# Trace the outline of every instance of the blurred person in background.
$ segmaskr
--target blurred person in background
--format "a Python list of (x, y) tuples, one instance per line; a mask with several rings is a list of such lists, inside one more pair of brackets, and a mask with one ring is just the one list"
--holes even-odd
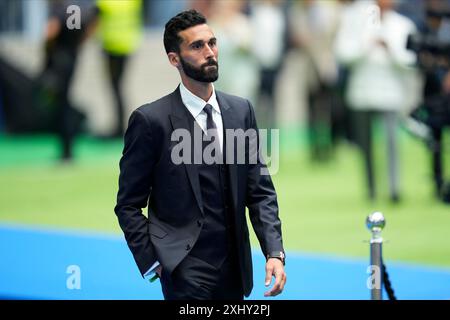
[(415, 53), (406, 49), (408, 36), (416, 32), (416, 27), (412, 21), (394, 11), (394, 0), (379, 0), (375, 2), (369, 1), (355, 1), (343, 15), (342, 22), (337, 35), (336, 44), (336, 51), (339, 61), (348, 66), (349, 76), (346, 98), (352, 111), (352, 125), (355, 132), (355, 139), (362, 151), (364, 156), (369, 198), (373, 200), (376, 196), (372, 143), (372, 122), (375, 114), (380, 114), (386, 127), (387, 135), (387, 151), (389, 171), (389, 190), (391, 200), (396, 203), (399, 199), (399, 177), (397, 141), (396, 135), (398, 114), (411, 107), (406, 105), (407, 97), (413, 95), (409, 91), (407, 78), (413, 76), (411, 70), (416, 61)]
[(259, 69), (258, 108), (256, 110), (261, 128), (275, 128), (276, 120), (276, 109), (275, 93), (278, 77), (285, 57), (287, 41), (287, 15), (285, 9), (286, 1), (282, 0), (259, 0), (250, 2), (250, 19), (252, 31), (252, 52), (258, 63)]
[[(5, 133), (9, 134), (43, 132), (49, 132), (54, 133), (56, 125), (55, 115), (57, 108), (53, 104), (40, 105), (39, 93), (41, 88), (41, 84), (36, 78), (25, 71), (14, 63), (6, 56), (0, 55), (0, 101), (3, 124)], [(46, 95), (47, 98), (52, 95)]]
[[(82, 44), (94, 31), (95, 15), (94, 8), (91, 1), (83, 0), (72, 1), (60, 0), (49, 0), (49, 16), (45, 36), (45, 56), (44, 67), (38, 79), (40, 87), (39, 99), (44, 108), (50, 108), (55, 110), (56, 116), (56, 127), (61, 143), (62, 150), (61, 157), (63, 161), (70, 161), (73, 157), (73, 142), (76, 135), (79, 131), (84, 115), (79, 112), (72, 104), (69, 100), (69, 92), (74, 74), (79, 51)], [(80, 9), (80, 16), (81, 28), (68, 28), (68, 22), (69, 15), (66, 9), (71, 5), (77, 5)]]
[(122, 138), (125, 128), (125, 104), (122, 91), (122, 84), (125, 70), (131, 56), (137, 49), (141, 41), (142, 35), (142, 0), (97, 0), (96, 4), (98, 12), (98, 24), (102, 46), (107, 62), (108, 77), (111, 85), (113, 95), (116, 114), (116, 123), (111, 136), (113, 138)]
[(414, 124), (412, 132), (426, 141), (432, 156), (432, 166), (435, 189), (437, 197), (450, 204), (450, 183), (444, 181), (444, 174), (443, 161), (444, 149), (443, 138), (446, 127), (450, 126), (450, 10), (450, 0), (430, 0), (423, 4), (424, 10), (423, 21), (420, 22), (420, 33), (410, 38), (407, 45), (418, 54), (418, 65), (424, 78), (423, 97), (423, 103), (411, 113), (410, 123)]
[(259, 77), (258, 72), (258, 66), (251, 50), (252, 39), (252, 32), (250, 22), (248, 16), (243, 13), (244, 7), (246, 3), (242, 0), (228, 0), (226, 1), (217, 1), (213, 2), (211, 18), (208, 20), (216, 35), (220, 40), (220, 50), (221, 54), (220, 63), (221, 72), (220, 77), (216, 83), (217, 88), (228, 93), (247, 98), (254, 104)]
[(306, 59), (306, 74), (308, 97), (308, 119), (311, 160), (328, 160), (331, 155), (333, 141), (335, 140), (341, 125), (342, 109), (337, 95), (338, 65), (333, 50), (335, 35), (340, 16), (340, 3), (336, 1), (324, 0), (309, 0), (303, 1), (297, 0), (294, 7), (290, 12), (290, 17), (293, 39), (296, 47), (301, 49)]

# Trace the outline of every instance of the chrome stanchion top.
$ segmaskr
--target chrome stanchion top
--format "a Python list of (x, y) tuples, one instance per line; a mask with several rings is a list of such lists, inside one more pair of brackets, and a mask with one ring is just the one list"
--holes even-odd
[(371, 231), (372, 234), (371, 243), (380, 242), (382, 242), (381, 232), (385, 226), (386, 222), (384, 216), (381, 212), (374, 212), (368, 216), (366, 220), (366, 224), (367, 228)]

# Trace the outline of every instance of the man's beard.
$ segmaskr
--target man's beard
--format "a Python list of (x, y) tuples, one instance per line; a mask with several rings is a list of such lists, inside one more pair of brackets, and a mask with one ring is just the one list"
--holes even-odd
[[(198, 68), (191, 64), (187, 62), (180, 56), (181, 65), (182, 65), (184, 73), (189, 77), (197, 81), (202, 82), (208, 83), (215, 82), (218, 78), (218, 64), (214, 59), (210, 59), (204, 64)], [(207, 66), (214, 66), (217, 68), (210, 68), (207, 70)]]

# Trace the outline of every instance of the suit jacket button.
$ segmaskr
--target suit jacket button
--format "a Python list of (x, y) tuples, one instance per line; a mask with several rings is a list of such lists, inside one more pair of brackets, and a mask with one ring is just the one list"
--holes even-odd
[(190, 250), (191, 248), (191, 247), (188, 243), (186, 246), (186, 250)]

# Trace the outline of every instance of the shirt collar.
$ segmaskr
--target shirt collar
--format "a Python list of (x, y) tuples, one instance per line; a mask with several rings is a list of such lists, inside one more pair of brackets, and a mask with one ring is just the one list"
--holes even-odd
[(214, 86), (213, 84), (213, 91), (210, 99), (206, 102), (202, 99), (194, 94), (186, 88), (182, 82), (180, 84), (180, 92), (182, 101), (184, 105), (185, 105), (195, 119), (202, 112), (205, 105), (210, 104), (216, 112), (220, 114), (220, 110), (217, 99)]

